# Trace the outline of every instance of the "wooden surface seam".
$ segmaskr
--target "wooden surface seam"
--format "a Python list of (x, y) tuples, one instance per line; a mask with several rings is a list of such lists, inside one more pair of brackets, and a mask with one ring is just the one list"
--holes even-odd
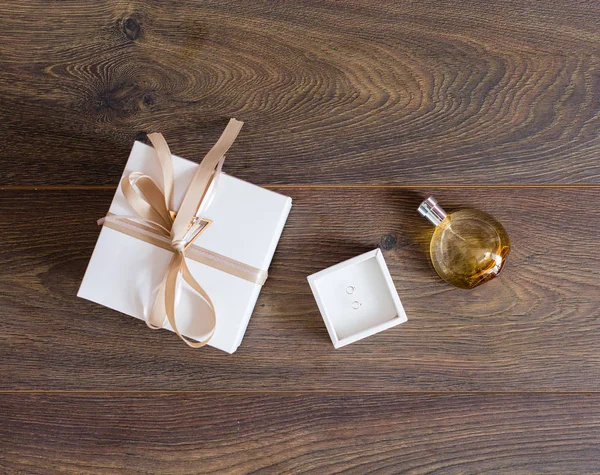
[[(392, 185), (328, 184), (318, 185), (285, 184), (281, 185), (257, 185), (267, 189), (375, 189), (396, 189), (400, 190), (437, 189), (546, 189), (600, 189), (600, 185), (586, 184), (522, 184), (518, 185), (500, 184), (495, 185), (483, 184), (460, 184), (454, 185), (432, 184)], [(58, 191), (62, 190), (66, 191), (89, 190), (115, 190), (118, 186), (106, 185), (91, 185), (79, 186), (75, 185), (71, 186), (67, 185), (11, 185), (9, 186), (0, 186), (0, 191)]]

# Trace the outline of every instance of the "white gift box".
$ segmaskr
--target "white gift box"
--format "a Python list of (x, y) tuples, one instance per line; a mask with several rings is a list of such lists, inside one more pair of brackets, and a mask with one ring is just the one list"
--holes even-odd
[(376, 249), (309, 276), (308, 280), (329, 334), (336, 349), (407, 321), (406, 315), (381, 251)]
[[(291, 206), (291, 198), (276, 193), (235, 178), (223, 173), (218, 180), (212, 201), (202, 216), (213, 221), (193, 244), (196, 246), (259, 269), (268, 270)], [(155, 291), (162, 281), (173, 252), (104, 226), (101, 231), (77, 296), (143, 320), (148, 308), (153, 301)], [(260, 285), (187, 258), (188, 266), (193, 276), (209, 295), (215, 307), (216, 315), (216, 330), (208, 345), (230, 353), (235, 352), (241, 342), (261, 289)], [(203, 328), (203, 313), (208, 312), (208, 308), (198, 304), (198, 299), (190, 298), (191, 292), (182, 285), (176, 308), (177, 325), (183, 335), (199, 340), (209, 332), (210, 328)], [(136, 141), (122, 176), (127, 176), (133, 172), (140, 172), (153, 177), (160, 177), (161, 170), (153, 148)], [(178, 209), (198, 164), (173, 155), (174, 181), (173, 206)], [(114, 196), (109, 212), (121, 216), (134, 215), (119, 186)], [(172, 330), (167, 320), (163, 328)]]

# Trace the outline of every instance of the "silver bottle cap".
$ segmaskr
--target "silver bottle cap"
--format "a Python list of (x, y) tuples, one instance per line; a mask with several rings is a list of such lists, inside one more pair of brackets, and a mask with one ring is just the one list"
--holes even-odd
[(433, 225), (437, 226), (446, 218), (447, 214), (438, 204), (437, 199), (430, 197), (422, 202), (418, 209), (418, 211), (422, 216), (427, 218)]

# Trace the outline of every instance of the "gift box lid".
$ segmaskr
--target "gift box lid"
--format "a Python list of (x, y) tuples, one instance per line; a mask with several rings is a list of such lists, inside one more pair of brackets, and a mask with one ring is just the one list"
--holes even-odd
[[(292, 205), (290, 198), (223, 173), (216, 187), (214, 198), (202, 216), (213, 222), (193, 245), (247, 265), (267, 271)], [(103, 226), (78, 293), (79, 296), (131, 316), (144, 320), (149, 307), (155, 298), (154, 292), (163, 279), (173, 252)], [(262, 287), (257, 284), (188, 258), (187, 263), (192, 274), (212, 299), (217, 315), (216, 330), (208, 345), (230, 353), (234, 353), (241, 342)], [(209, 308), (183, 285), (177, 303), (176, 316), (180, 332), (193, 339), (202, 340), (210, 329), (210, 319), (202, 317), (209, 314)], [(160, 177), (161, 172), (153, 147), (135, 141), (122, 177), (137, 171), (153, 177)], [(175, 184), (173, 202), (177, 210), (198, 165), (186, 159), (172, 155)], [(118, 186), (109, 211), (117, 216), (129, 216), (134, 213)], [(163, 328), (172, 330), (166, 320)]]
[(371, 251), (323, 270), (308, 277), (308, 281), (315, 298), (331, 339), (336, 349), (407, 321), (407, 318), (380, 248)]

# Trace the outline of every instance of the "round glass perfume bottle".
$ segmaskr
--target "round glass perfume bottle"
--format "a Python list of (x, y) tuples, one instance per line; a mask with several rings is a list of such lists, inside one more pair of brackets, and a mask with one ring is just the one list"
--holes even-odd
[(432, 262), (436, 271), (443, 280), (459, 288), (471, 289), (484, 283), (496, 277), (503, 267), (510, 249), (510, 243), (508, 235), (503, 226), (490, 215), (473, 209), (464, 209), (448, 214), (441, 208), (433, 197), (430, 197), (419, 206), (418, 212), (436, 226), (430, 244), (430, 253)]

